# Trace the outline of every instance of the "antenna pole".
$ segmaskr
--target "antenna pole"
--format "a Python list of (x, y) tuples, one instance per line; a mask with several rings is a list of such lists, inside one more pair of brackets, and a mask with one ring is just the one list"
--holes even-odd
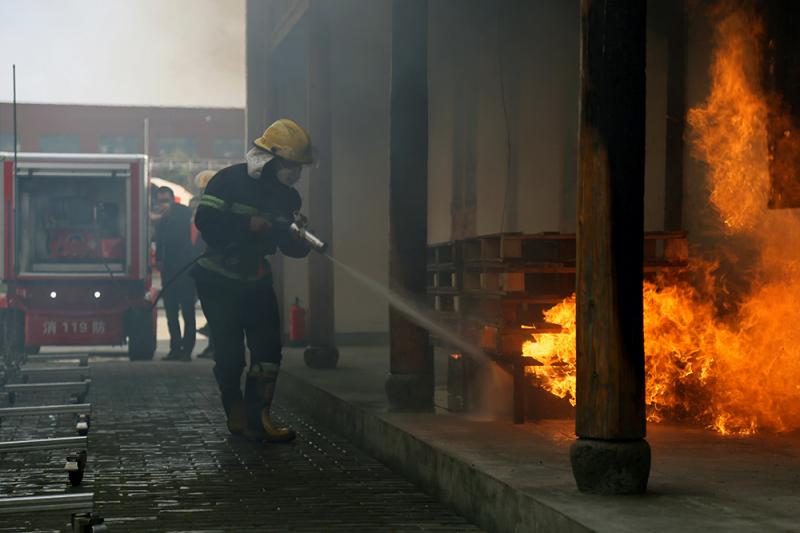
[(14, 167), (14, 175), (16, 175), (17, 169), (17, 148), (18, 142), (17, 119), (16, 85), (16, 67), (14, 63), (12, 66), (12, 74), (13, 96), (13, 133)]

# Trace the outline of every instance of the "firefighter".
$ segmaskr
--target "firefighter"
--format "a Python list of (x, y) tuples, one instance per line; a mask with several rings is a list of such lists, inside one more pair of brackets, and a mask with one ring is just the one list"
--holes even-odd
[[(293, 186), (300, 179), (301, 167), (313, 161), (310, 137), (299, 125), (289, 119), (281, 119), (269, 126), (246, 154), (246, 162), (221, 169), (206, 186), (194, 220), (207, 246), (206, 254), (198, 262), (193, 272), (199, 296), (215, 345), (214, 375), (218, 384), (229, 431), (257, 441), (288, 442), (295, 438), (294, 430), (273, 424), (270, 411), (282, 356), (281, 333), (278, 306), (267, 256), (275, 253), (278, 247), (285, 256), (300, 258), (307, 256), (310, 249), (289, 230), (289, 224), (302, 205), (300, 196)], [(240, 386), (241, 374), (245, 367), (245, 338), (250, 352), (250, 365), (246, 376), (244, 398)]]

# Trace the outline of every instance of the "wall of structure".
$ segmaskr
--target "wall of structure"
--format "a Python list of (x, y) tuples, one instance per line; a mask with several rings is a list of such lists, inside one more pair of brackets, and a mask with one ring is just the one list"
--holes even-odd
[(578, 87), (579, 21), (578, 4), (554, 0), (539, 2), (486, 2), (479, 0), (449, 0), (430, 3), (429, 78), (430, 85), (429, 240), (435, 242), (471, 235), (511, 231), (567, 231), (574, 230)]
[[(333, 171), (333, 233), (332, 252), (336, 258), (382, 283), (388, 283), (388, 215), (389, 74), (391, 43), (391, 4), (389, 0), (340, 0), (331, 11), (331, 103)], [(288, 116), (307, 126), (307, 21), (302, 20), (289, 34), (275, 51), (271, 76), (274, 89), (276, 116)], [(388, 331), (388, 307), (385, 301), (373, 295), (347, 273), (335, 269), (335, 294), (336, 333), (353, 340), (353, 334), (382, 334)], [(284, 301), (285, 317), (296, 296), (308, 303), (308, 267), (306, 261), (284, 259)], [(308, 188), (313, 186), (306, 173), (297, 186), (301, 195), (308, 199)], [(315, 131), (310, 131), (313, 140)]]
[[(429, 242), (507, 231), (576, 231), (577, 137), (580, 29), (579, 3), (558, 0), (490, 2), (483, 0), (439, 0), (429, 3)], [(336, 257), (382, 282), (387, 282), (389, 82), (391, 49), (390, 0), (338, 0), (331, 12), (334, 250)], [(661, 3), (653, 1), (648, 23), (648, 90), (646, 191), (646, 229), (657, 230), (664, 228), (667, 146), (668, 30)], [(289, 116), (306, 123), (306, 22), (302, 19), (274, 52), (270, 80), (274, 88), (275, 116)], [(363, 289), (343, 271), (335, 271), (336, 327), (338, 333), (387, 331), (386, 304)], [(287, 310), (296, 296), (307, 302), (307, 269), (304, 261), (285, 261), (284, 303)], [(309, 182), (303, 178), (298, 188), (305, 197)]]
[[(430, 3), (429, 72), (430, 94), (429, 242), (439, 242), (466, 236), (511, 231), (533, 232), (550, 231), (574, 232), (576, 228), (577, 132), (579, 85), (578, 73), (580, 38), (579, 3), (558, 0), (491, 2), (479, 0), (442, 0)], [(646, 229), (664, 229), (664, 212), (667, 67), (667, 33), (662, 16), (665, 9), (659, 2), (652, 2), (648, 33), (647, 163), (646, 172)]]
[[(684, 209), (683, 213), (684, 225), (692, 244), (711, 244), (717, 237), (717, 217), (709, 204), (709, 192), (706, 176), (706, 165), (693, 156), (691, 146), (692, 132), (687, 129), (684, 163)], [(713, 48), (713, 26), (706, 14), (705, 7), (701, 4), (696, 6), (689, 12), (688, 27), (688, 56), (686, 80), (687, 100), (687, 109), (701, 105), (708, 95), (711, 82), (709, 72)]]

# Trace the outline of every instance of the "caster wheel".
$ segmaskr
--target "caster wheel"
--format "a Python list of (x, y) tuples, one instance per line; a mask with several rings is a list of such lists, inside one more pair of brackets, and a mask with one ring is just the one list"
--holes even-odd
[(83, 470), (78, 470), (76, 471), (69, 471), (68, 474), (69, 480), (72, 486), (77, 486), (81, 484), (84, 474)]
[(85, 415), (80, 415), (77, 420), (76, 425), (76, 430), (79, 436), (85, 436), (89, 434), (90, 424), (89, 417)]
[(70, 483), (74, 486), (78, 486), (82, 481), (87, 462), (87, 455), (85, 451), (82, 451), (76, 455), (67, 457), (67, 461), (64, 469), (67, 471)]

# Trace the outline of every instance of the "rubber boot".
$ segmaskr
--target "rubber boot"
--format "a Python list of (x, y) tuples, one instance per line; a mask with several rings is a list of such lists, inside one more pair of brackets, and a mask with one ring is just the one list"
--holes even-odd
[(273, 363), (258, 363), (251, 368), (246, 379), (245, 400), (247, 422), (244, 434), (249, 440), (272, 442), (289, 442), (295, 439), (296, 435), (295, 431), (290, 428), (277, 426), (273, 423), (270, 413), (278, 375), (278, 365)]
[(227, 428), (232, 435), (240, 435), (245, 432), (246, 420), (246, 410), (244, 401), (240, 389), (228, 391), (222, 391), (222, 400), (223, 406), (227, 419)]

